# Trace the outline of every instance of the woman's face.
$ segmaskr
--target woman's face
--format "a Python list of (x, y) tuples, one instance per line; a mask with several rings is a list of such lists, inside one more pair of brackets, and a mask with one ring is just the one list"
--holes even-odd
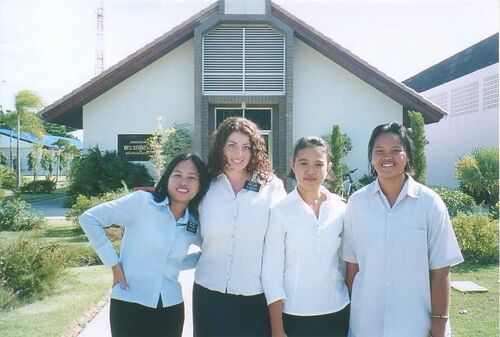
[(406, 163), (407, 165), (408, 160), (406, 152), (398, 136), (392, 133), (381, 133), (375, 140), (372, 152), (372, 159), (371, 163), (378, 175), (379, 179), (404, 178)]
[(200, 179), (198, 171), (194, 163), (190, 160), (183, 160), (177, 164), (168, 179), (168, 192), (171, 202), (186, 203), (186, 204), (193, 199), (200, 190)]
[(300, 188), (310, 190), (317, 190), (325, 180), (331, 168), (332, 164), (328, 162), (327, 153), (321, 147), (307, 147), (298, 151), (296, 157), (291, 163), (291, 168), (295, 175), (297, 184)]
[(245, 170), (249, 163), (251, 158), (251, 144), (249, 136), (240, 132), (236, 131), (231, 133), (227, 139), (223, 149), (223, 155), (227, 163), (224, 170), (226, 172), (236, 172), (240, 171)]

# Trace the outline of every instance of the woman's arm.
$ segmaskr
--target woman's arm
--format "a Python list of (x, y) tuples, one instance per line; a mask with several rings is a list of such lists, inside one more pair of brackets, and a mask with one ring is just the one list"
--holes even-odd
[(359, 271), (359, 267), (357, 263), (346, 262), (346, 284), (350, 295), (352, 295), (352, 287), (354, 279), (356, 275)]
[(286, 337), (286, 335), (284, 329), (282, 315), (282, 307), (283, 303), (281, 299), (272, 303), (268, 306), (270, 318), (271, 326), (272, 337)]
[(432, 315), (431, 313), (432, 320), (431, 333), (433, 337), (445, 337), (446, 324), (449, 316), (450, 294), (450, 267), (445, 267), (430, 271), (431, 299)]

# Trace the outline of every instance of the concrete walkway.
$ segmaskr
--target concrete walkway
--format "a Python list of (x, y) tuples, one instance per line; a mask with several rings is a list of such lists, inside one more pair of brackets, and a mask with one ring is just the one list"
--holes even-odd
[(65, 196), (56, 196), (58, 197), (48, 198), (40, 200), (29, 201), (33, 209), (37, 211), (47, 218), (63, 218), (68, 210), (69, 209), (64, 207)]
[[(185, 309), (185, 319), (183, 333), (183, 337), (193, 337), (192, 318), (192, 288), (194, 277), (194, 271), (192, 270), (181, 272), (179, 279), (181, 283), (183, 292)], [(111, 337), (109, 322), (109, 301), (103, 308), (88, 324), (78, 337)]]

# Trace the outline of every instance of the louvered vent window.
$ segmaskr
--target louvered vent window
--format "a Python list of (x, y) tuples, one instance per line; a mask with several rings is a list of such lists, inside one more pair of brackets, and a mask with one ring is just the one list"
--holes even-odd
[(248, 25), (244, 26), (228, 25), (221, 25), (204, 35), (203, 40), (203, 94), (208, 95), (283, 95), (285, 90), (285, 37), (267, 25)]

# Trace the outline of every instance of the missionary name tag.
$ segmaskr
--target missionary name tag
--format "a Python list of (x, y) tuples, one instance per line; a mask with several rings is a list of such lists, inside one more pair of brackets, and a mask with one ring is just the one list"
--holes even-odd
[(196, 233), (198, 228), (199, 224), (193, 220), (189, 220), (186, 226), (186, 230), (189, 232), (194, 233)]
[(261, 184), (255, 181), (251, 181), (247, 180), (245, 183), (243, 188), (247, 190), (255, 192), (259, 192), (261, 187)]

